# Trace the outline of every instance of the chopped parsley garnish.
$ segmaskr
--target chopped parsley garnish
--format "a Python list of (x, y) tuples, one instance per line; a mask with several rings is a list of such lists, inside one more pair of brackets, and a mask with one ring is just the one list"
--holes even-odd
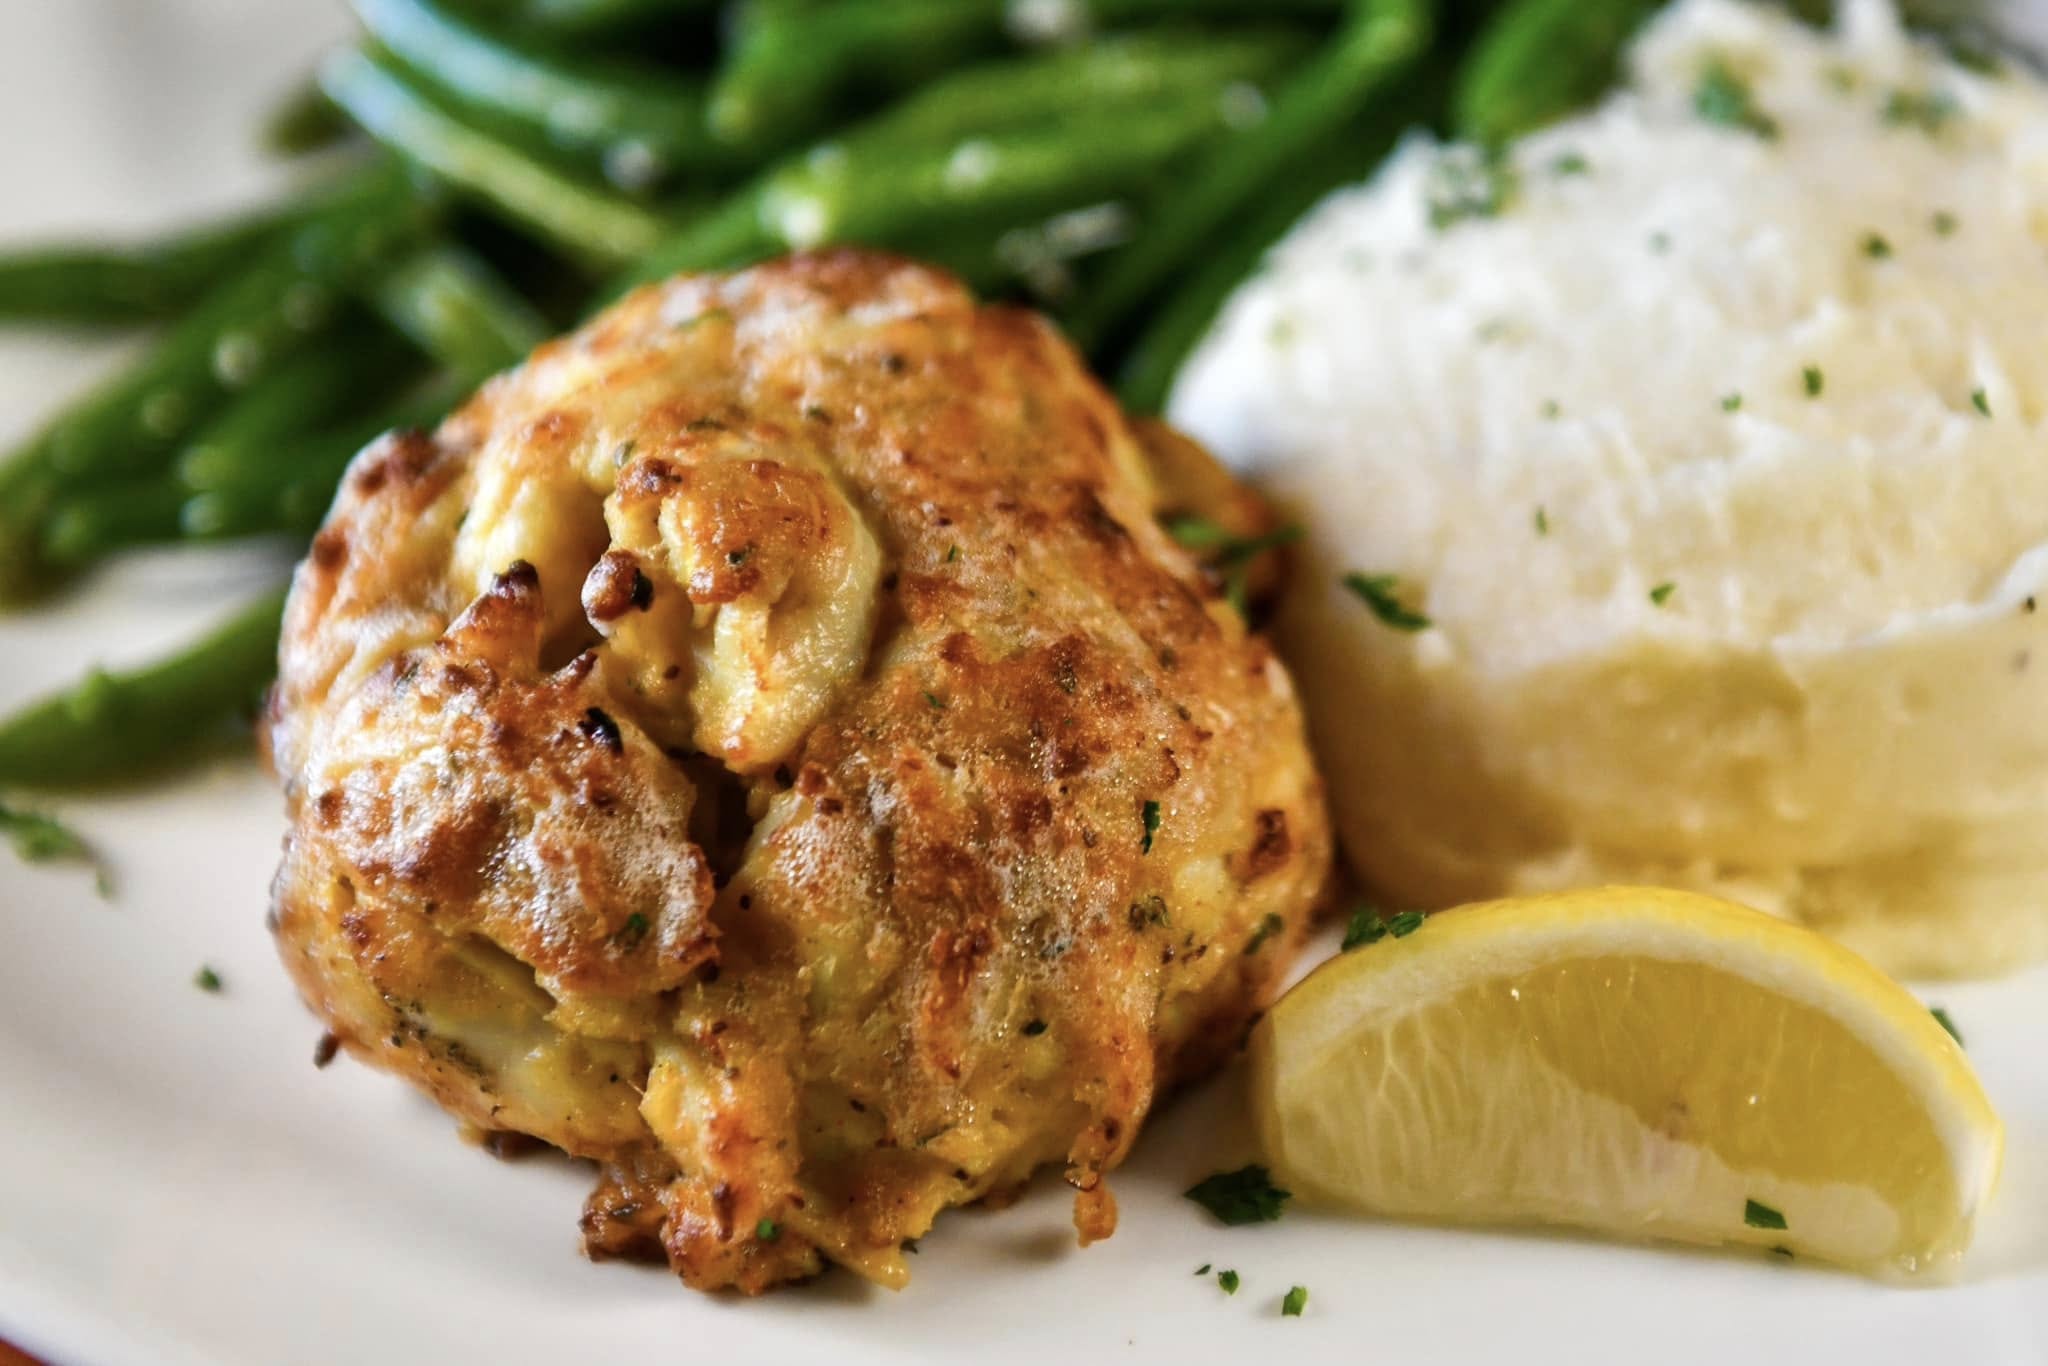
[(71, 829), (52, 818), (39, 813), (17, 810), (0, 805), (0, 835), (7, 838), (20, 858), (28, 862), (75, 861), (96, 866), (98, 892), (103, 898), (111, 894), (111, 882), (106, 869), (98, 865), (91, 847)]
[(1794, 1259), (1794, 1254), (1790, 1248), (1781, 1244), (1772, 1246), (1769, 1253), (1786, 1260)]
[(647, 917), (636, 911), (629, 915), (620, 929), (614, 936), (615, 940), (627, 947), (637, 945), (647, 934), (651, 927)]
[(1777, 1210), (1754, 1199), (1746, 1199), (1744, 1211), (1744, 1221), (1749, 1227), (1772, 1230), (1784, 1230), (1788, 1227), (1785, 1216)]
[(1284, 929), (1284, 921), (1278, 913), (1267, 913), (1246, 944), (1244, 951), (1246, 955), (1256, 954), (1270, 937)]
[(726, 558), (729, 566), (736, 567), (743, 565), (749, 557), (751, 550), (750, 546), (730, 550), (727, 554)]
[(1959, 1046), (1965, 1042), (1959, 1030), (1944, 1008), (1939, 1006), (1930, 1007), (1930, 1012), (1933, 1017)]
[(1426, 918), (1420, 911), (1403, 911), (1390, 918), (1381, 917), (1371, 906), (1364, 906), (1353, 912), (1340, 945), (1340, 951), (1347, 951), (1374, 944), (1387, 937), (1401, 938), (1411, 934), (1425, 923)]
[(1224, 571), (1225, 597), (1241, 615), (1245, 614), (1250, 561), (1264, 552), (1299, 540), (1304, 532), (1301, 526), (1290, 524), (1256, 536), (1238, 536), (1206, 518), (1187, 516), (1173, 519), (1165, 525), (1170, 535), (1184, 548), (1201, 553), (1210, 567)]
[(1664, 605), (1675, 591), (1676, 584), (1668, 581), (1654, 586), (1649, 592), (1649, 599), (1653, 605), (1660, 607)]
[(1353, 912), (1347, 925), (1340, 947), (1340, 951), (1348, 951), (1377, 942), (1387, 934), (1387, 923), (1371, 906), (1362, 906)]
[(90, 850), (83, 840), (67, 827), (47, 816), (0, 806), (0, 833), (7, 835), (21, 859), (34, 862), (90, 858)]
[(1889, 259), (1894, 253), (1888, 240), (1880, 234), (1872, 232), (1865, 235), (1862, 242), (1862, 251), (1865, 256), (1875, 260)]
[(1193, 1272), (1194, 1276), (1203, 1276), (1209, 1274), (1212, 1268), (1212, 1264), (1205, 1262)]
[(1185, 549), (1212, 552), (1215, 562), (1226, 564), (1245, 560), (1265, 551), (1299, 540), (1303, 533), (1302, 526), (1291, 524), (1257, 536), (1237, 536), (1211, 520), (1200, 517), (1189, 516), (1176, 518), (1166, 524), (1169, 535)]
[(1538, 505), (1534, 512), (1533, 523), (1536, 534), (1540, 536), (1548, 536), (1550, 526), (1546, 510), (1542, 505)]
[(1958, 112), (1956, 102), (1949, 96), (1940, 92), (1895, 90), (1888, 95), (1882, 110), (1883, 121), (1890, 126), (1914, 127), (1931, 136), (1937, 134)]
[(1802, 368), (1802, 380), (1805, 393), (1809, 397), (1817, 397), (1822, 394), (1824, 386), (1824, 374), (1818, 366), (1807, 366)]
[(1992, 416), (1986, 392), (1982, 387), (1972, 390), (1971, 400), (1973, 407), (1983, 416), (1987, 418)]
[(1439, 232), (1467, 219), (1496, 217), (1511, 203), (1517, 188), (1515, 172), (1501, 149), (1463, 146), (1449, 149), (1434, 163), (1425, 193), (1428, 223)]
[(1379, 622), (1397, 630), (1412, 632), (1428, 629), (1432, 624), (1428, 617), (1403, 605), (1398, 596), (1399, 578), (1390, 574), (1371, 575), (1352, 571), (1341, 580), (1347, 588), (1365, 602)]
[(223, 989), (223, 981), (215, 969), (208, 965), (202, 965), (194, 976), (193, 983), (198, 989), (211, 994), (218, 994)]
[(1281, 1315), (1288, 1317), (1300, 1317), (1308, 1300), (1308, 1292), (1305, 1286), (1294, 1285), (1284, 1295), (1281, 1306)]
[(1553, 420), (1561, 416), (1561, 406), (1556, 399), (1546, 399), (1540, 407), (1541, 416), (1547, 420)]
[(950, 544), (946, 553), (945, 560), (948, 564), (957, 561), (960, 555), (960, 551), (957, 544)]
[(1739, 411), (1743, 405), (1743, 396), (1739, 393), (1732, 392), (1720, 398), (1720, 407), (1722, 411), (1730, 413)]
[(1779, 132), (1777, 123), (1758, 107), (1748, 83), (1721, 59), (1714, 59), (1703, 70), (1694, 93), (1694, 110), (1701, 118), (1712, 123), (1749, 132), (1767, 140), (1775, 139)]
[(1148, 855), (1153, 846), (1155, 836), (1160, 827), (1161, 813), (1159, 802), (1152, 800), (1148, 800), (1143, 803), (1141, 810), (1141, 822), (1143, 830), (1141, 845), (1141, 855)]
[(779, 1238), (781, 1230), (778, 1222), (771, 1218), (763, 1218), (757, 1223), (756, 1236), (759, 1241), (766, 1242), (774, 1242)]
[(946, 710), (946, 703), (931, 691), (924, 691), (923, 696), (932, 710)]
[[(1211, 1175), (1184, 1192), (1185, 1197), (1201, 1205), (1225, 1225), (1237, 1226), (1277, 1220), (1292, 1193), (1274, 1186), (1267, 1168), (1259, 1164), (1251, 1164), (1236, 1170)], [(1226, 1272), (1232, 1281), (1224, 1287), (1234, 1290), (1235, 1274)]]
[(1937, 235), (1945, 237), (1953, 234), (1959, 225), (1959, 221), (1953, 213), (1945, 210), (1938, 210), (1933, 213), (1930, 220), (1932, 229)]
[(1582, 154), (1575, 151), (1560, 154), (1550, 162), (1550, 170), (1559, 177), (1588, 174), (1590, 170), (1590, 164)]
[(1217, 1273), (1218, 1286), (1227, 1294), (1232, 1295), (1238, 1292), (1241, 1282), (1239, 1274), (1235, 1269), (1224, 1269)]

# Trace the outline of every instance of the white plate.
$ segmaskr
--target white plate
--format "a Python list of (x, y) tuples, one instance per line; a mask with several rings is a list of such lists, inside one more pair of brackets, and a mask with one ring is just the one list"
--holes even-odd
[[(1073, 1248), (1066, 1194), (1050, 1181), (1013, 1211), (950, 1214), (923, 1244), (911, 1288), (892, 1296), (840, 1275), (756, 1302), (693, 1295), (659, 1270), (584, 1262), (574, 1226), (588, 1177), (564, 1161), (501, 1164), (458, 1142), (447, 1119), (400, 1084), (344, 1061), (318, 1072), (309, 1061), (318, 1030), (288, 989), (261, 922), (280, 826), (278, 799), (252, 763), (227, 761), (169, 786), (58, 806), (111, 857), (117, 894), (103, 903), (80, 873), (0, 862), (0, 1334), (60, 1361), (128, 1363), (731, 1361), (959, 1359), (1026, 1362), (1269, 1357), (1376, 1361), (1794, 1361), (2038, 1363), (2048, 1359), (2048, 975), (1940, 990), (2011, 1129), (2006, 1181), (1961, 1285), (1910, 1291), (1775, 1262), (1522, 1236), (1392, 1227), (1292, 1213), (1278, 1225), (1223, 1230), (1177, 1194), (1190, 1180), (1243, 1158), (1230, 1077), (1161, 1114), (1115, 1186), (1124, 1214), (1117, 1237), (1085, 1252)], [(0, 0), (0, 240), (84, 227), (132, 231), (251, 198), (275, 180), (246, 148), (253, 117), (342, 20), (311, 0)], [(179, 639), (265, 580), (261, 556), (164, 557), (125, 565), (54, 608), (0, 619), (0, 707), (10, 706), (97, 661), (131, 661)], [(107, 355), (40, 334), (0, 334), (0, 441), (18, 434)], [(1235, 1299), (1192, 1271), (1206, 1261), (1241, 1271)], [(1278, 1299), (1295, 1282), (1312, 1290), (1305, 1317), (1282, 1321)], [(218, 998), (191, 985), (202, 962), (226, 979)]]

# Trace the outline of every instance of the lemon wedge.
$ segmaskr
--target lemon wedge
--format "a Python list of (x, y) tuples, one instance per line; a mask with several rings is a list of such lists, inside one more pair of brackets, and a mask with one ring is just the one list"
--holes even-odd
[(1916, 998), (1855, 955), (1812, 932), (1729, 902), (1664, 889), (1610, 888), (1486, 903), (1437, 913), (1416, 931), (1337, 956), (1285, 994), (1255, 1030), (1250, 1047), (1253, 1112), (1275, 1178), (1302, 1198), (1387, 1215), (1451, 1222), (1561, 1224), (1612, 1235), (1769, 1247), (1865, 1269), (1907, 1273), (1935, 1270), (1958, 1259), (1997, 1177), (2004, 1131), (1956, 1041)]

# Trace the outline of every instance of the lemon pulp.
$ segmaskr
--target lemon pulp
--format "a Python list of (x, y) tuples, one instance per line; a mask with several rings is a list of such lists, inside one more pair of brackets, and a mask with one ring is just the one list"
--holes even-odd
[(1285, 1184), (1305, 1198), (1403, 1217), (1469, 1222), (1565, 1224), (1612, 1234), (1776, 1246), (1846, 1264), (1916, 1272), (1952, 1261), (1967, 1244), (1972, 1221), (1995, 1178), (2003, 1134), (1957, 1044), (1911, 995), (1845, 950), (1795, 926), (1710, 898), (1659, 890), (1605, 889), (1484, 904), (1441, 913), (1416, 933), (1332, 959), (1276, 1004), (1252, 1038), (1253, 1107), (1269, 1159)]

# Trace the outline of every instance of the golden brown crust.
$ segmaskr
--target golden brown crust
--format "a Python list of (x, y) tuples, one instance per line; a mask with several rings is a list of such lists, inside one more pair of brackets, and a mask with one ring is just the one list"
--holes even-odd
[(1084, 1242), (1115, 1225), (1106, 1183), (1162, 1086), (1230, 1048), (1299, 945), (1329, 870), (1327, 822), (1286, 674), (1154, 519), (1186, 504), (1241, 530), (1264, 517), (1195, 450), (1158, 461), (1047, 324), (1024, 312), (979, 307), (947, 276), (872, 253), (839, 251), (644, 289), (483, 391), (434, 436), (392, 437), (361, 455), (292, 595), (271, 740), (292, 820), (275, 899), (280, 943), (304, 994), (355, 1052), (408, 1075), (473, 1124), (525, 1132), (608, 1164), (584, 1224), (594, 1254), (664, 1253), (690, 1284), (758, 1290), (837, 1262), (890, 1285), (907, 1277), (899, 1247), (945, 1206), (1010, 1192), (1044, 1161), (1066, 1161)]

